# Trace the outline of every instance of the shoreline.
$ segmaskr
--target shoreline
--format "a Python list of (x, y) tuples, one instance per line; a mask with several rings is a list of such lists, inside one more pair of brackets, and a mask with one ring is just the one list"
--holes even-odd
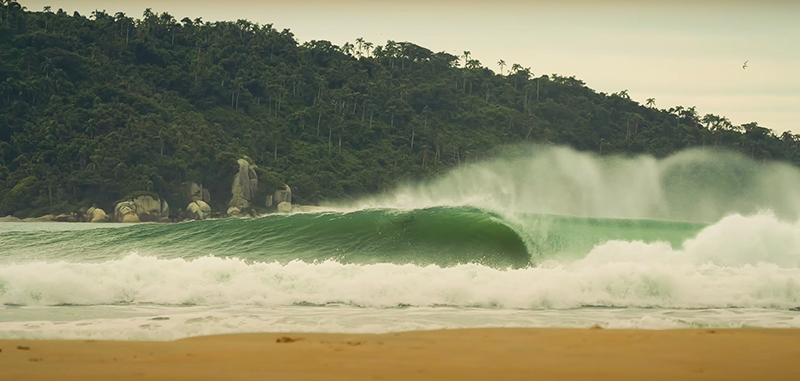
[(773, 329), (624, 330), (525, 328), (498, 328), (494, 329), (465, 329), (374, 334), (262, 333), (196, 337), (166, 342), (71, 340), (0, 340), (0, 379), (80, 380), (169, 379), (259, 379), (263, 378), (292, 380), (325, 379), (345, 380), (360, 379), (404, 380), (413, 379), (480, 379), (641, 380), (713, 379), (718, 380), (792, 380), (800, 378), (800, 330)]
[[(100, 225), (110, 223), (126, 224), (131, 225), (145, 223), (178, 223), (188, 221), (193, 221), (198, 219), (172, 219), (161, 221), (139, 221), (135, 222), (117, 221), (108, 220), (104, 221), (88, 221), (76, 218), (76, 220), (57, 219), (62, 216), (47, 215), (38, 217), (30, 217), (22, 219), (11, 215), (0, 216), (0, 223), (8, 222), (9, 223), (42, 223), (46, 222), (78, 224), (96, 224)], [(293, 209), (288, 212), (275, 212), (251, 215), (246, 214), (238, 215), (222, 215), (200, 219), (201, 220), (216, 220), (232, 218), (256, 218), (271, 215), (279, 215), (305, 213), (314, 213), (330, 211), (332, 209), (314, 205), (292, 205)]]

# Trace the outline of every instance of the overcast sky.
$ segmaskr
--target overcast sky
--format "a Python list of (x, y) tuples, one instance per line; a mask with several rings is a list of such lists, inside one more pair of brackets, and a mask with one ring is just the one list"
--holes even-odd
[[(381, 46), (388, 40), (412, 42), (430, 49), (459, 55), (468, 51), (485, 66), (499, 72), (497, 62), (502, 58), (510, 67), (514, 62), (530, 68), (536, 76), (555, 73), (583, 79), (590, 88), (609, 94), (627, 89), (630, 96), (641, 103), (652, 96), (658, 107), (695, 106), (701, 115), (711, 113), (729, 117), (734, 124), (756, 122), (779, 133), (788, 130), (800, 134), (800, 1), (776, 0), (756, 1), (723, 0), (665, 1), (640, 0), (480, 1), (422, 1), (220, 0), (43, 0), (20, 0), (30, 10), (40, 10), (46, 5), (89, 16), (95, 8), (112, 14), (120, 11), (139, 19), (146, 7), (158, 13), (168, 12), (177, 19), (202, 17), (206, 21), (245, 19), (262, 24), (271, 23), (277, 29), (289, 28), (301, 43), (310, 40), (328, 40), (339, 46), (360, 37)], [(747, 70), (741, 67), (749, 59)]]

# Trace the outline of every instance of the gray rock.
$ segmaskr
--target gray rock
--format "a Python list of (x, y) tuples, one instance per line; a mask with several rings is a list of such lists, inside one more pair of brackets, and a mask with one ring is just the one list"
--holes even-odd
[(162, 221), (164, 218), (168, 219), (169, 217), (169, 206), (167, 202), (167, 201), (162, 199), (161, 202), (161, 208), (160, 217)]
[(155, 221), (162, 222), (169, 221), (169, 207), (166, 200), (154, 199), (150, 196), (143, 195), (132, 200), (122, 201), (115, 206), (114, 213), (114, 221), (121, 222), (150, 222)]
[(206, 203), (210, 203), (210, 194), (208, 190), (204, 188), (202, 184), (198, 184), (193, 182), (189, 182), (187, 188), (187, 193), (190, 200), (195, 201), (203, 201)]
[(282, 202), (277, 205), (277, 209), (278, 213), (290, 213), (292, 210), (292, 206), (290, 203), (286, 202)]
[(108, 217), (104, 210), (99, 208), (93, 207), (88, 209), (84, 216), (84, 221), (89, 222), (95, 223), (102, 222), (108, 222)]
[(239, 208), (235, 207), (230, 207), (227, 211), (227, 215), (229, 216), (236, 217), (240, 216), (241, 212), (241, 211)]
[(21, 221), (25, 222), (51, 222), (55, 220), (55, 216), (51, 214), (47, 214), (40, 217), (30, 218), (26, 218)]
[(211, 209), (208, 204), (201, 200), (197, 200), (189, 204), (186, 209), (186, 217), (196, 220), (202, 220), (207, 218), (211, 213)]
[(278, 205), (284, 202), (291, 203), (292, 194), (289, 186), (284, 183), (284, 189), (279, 189), (275, 191), (273, 198), (273, 202)]
[(114, 221), (119, 222), (131, 223), (140, 222), (140, 221), (134, 201), (124, 201), (116, 204), (114, 212)]
[(229, 206), (238, 208), (239, 210), (243, 210), (247, 208), (253, 203), (258, 187), (258, 180), (257, 175), (254, 169), (256, 166), (251, 166), (247, 160), (239, 159), (237, 162), (239, 166), (239, 171), (235, 176), (232, 185), (232, 198), (229, 203)]

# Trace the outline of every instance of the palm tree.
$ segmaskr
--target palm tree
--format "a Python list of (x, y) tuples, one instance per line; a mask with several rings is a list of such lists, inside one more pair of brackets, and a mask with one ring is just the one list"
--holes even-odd
[(710, 131), (714, 131), (718, 129), (720, 120), (720, 117), (717, 116), (712, 114), (707, 114), (702, 117), (701, 122), (706, 124), (706, 128)]
[(695, 126), (699, 125), (699, 115), (696, 110), (696, 106), (692, 106), (679, 112), (679, 116), (690, 126)]
[(341, 51), (345, 54), (349, 55), (353, 52), (354, 46), (354, 45), (349, 43), (345, 43), (341, 48)]
[(49, 21), (51, 12), (51, 6), (44, 6), (43, 9), (46, 14), (45, 17), (45, 31), (44, 29), (45, 34), (47, 34)]
[(471, 53), (470, 51), (463, 51), (464, 55), (463, 56), (465, 60), (465, 66), (466, 66), (469, 60), (469, 55), (470, 57)]
[(500, 59), (497, 63), (500, 68), (501, 71), (501, 75), (503, 75), (503, 70), (506, 65), (506, 62), (504, 60)]
[(390, 65), (393, 69), (394, 65), (394, 58), (397, 54), (397, 43), (392, 40), (388, 40), (385, 46), (385, 54), (390, 60)]
[(655, 99), (653, 98), (648, 98), (646, 101), (646, 106), (649, 107), (654, 107), (655, 105)]
[(364, 45), (363, 45), (366, 52), (367, 57), (371, 56), (370, 55), (370, 50), (373, 46), (373, 43), (369, 42), (364, 42)]
[(781, 136), (781, 140), (785, 142), (786, 143), (792, 143), (792, 145), (795, 141), (795, 137), (790, 130), (786, 130)]
[(669, 109), (668, 112), (677, 116), (680, 116), (684, 109), (684, 107), (682, 106), (676, 106)]
[(361, 52), (365, 41), (364, 41), (363, 37), (360, 37), (356, 39), (357, 48), (359, 52)]
[(482, 66), (480, 62), (478, 60), (472, 59), (473, 60), (469, 60), (466, 64), (466, 67), (469, 69), (474, 69), (481, 68)]
[[(13, 1), (11, 0), (5, 0), (6, 8), (6, 15), (5, 19), (6, 27), (10, 26), (9, 25), (10, 9), (10, 7)], [(1, 2), (0, 5), (2, 4)]]
[(641, 114), (635, 113), (631, 113), (630, 116), (631, 120), (634, 124), (634, 134), (638, 134), (638, 128), (639, 122), (644, 121), (644, 119)]

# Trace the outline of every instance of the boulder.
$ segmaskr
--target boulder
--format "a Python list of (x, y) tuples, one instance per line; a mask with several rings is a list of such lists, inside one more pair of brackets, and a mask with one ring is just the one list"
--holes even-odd
[(136, 222), (140, 222), (136, 207), (133, 201), (124, 201), (119, 203), (115, 206), (114, 215), (114, 221), (119, 222), (131, 223)]
[(84, 221), (96, 223), (101, 222), (108, 222), (108, 217), (104, 210), (99, 208), (93, 207), (88, 209), (84, 216)]
[(198, 220), (202, 220), (208, 217), (211, 213), (211, 209), (209, 205), (205, 202), (201, 200), (196, 200), (198, 201), (194, 201), (187, 206), (185, 214), (187, 218)]
[(239, 208), (235, 207), (230, 207), (227, 211), (227, 215), (229, 216), (236, 217), (240, 216), (241, 212), (241, 211)]
[(157, 221), (162, 222), (169, 221), (169, 208), (168, 204), (165, 200), (155, 199), (148, 195), (142, 195), (133, 199), (120, 202), (115, 206), (114, 213), (114, 221), (121, 222), (148, 222)]
[(290, 203), (286, 202), (282, 202), (277, 205), (277, 209), (278, 213), (290, 213), (292, 210), (292, 206)]
[(204, 188), (202, 184), (198, 184), (193, 182), (189, 182), (187, 187), (187, 191), (190, 201), (203, 201), (206, 203), (210, 203), (210, 194), (208, 190)]
[(169, 220), (169, 206), (166, 200), (161, 200), (161, 211), (159, 215), (159, 221), (162, 222), (168, 222)]
[(278, 205), (284, 202), (291, 204), (292, 195), (291, 190), (289, 186), (285, 184), (283, 184), (284, 189), (279, 189), (275, 191), (273, 198), (273, 203)]
[(229, 203), (229, 206), (238, 208), (239, 210), (243, 210), (247, 208), (253, 203), (258, 187), (258, 179), (256, 174), (254, 165), (251, 166), (247, 160), (243, 159), (239, 159), (237, 162), (239, 166), (239, 170), (235, 176), (232, 185), (232, 197)]

